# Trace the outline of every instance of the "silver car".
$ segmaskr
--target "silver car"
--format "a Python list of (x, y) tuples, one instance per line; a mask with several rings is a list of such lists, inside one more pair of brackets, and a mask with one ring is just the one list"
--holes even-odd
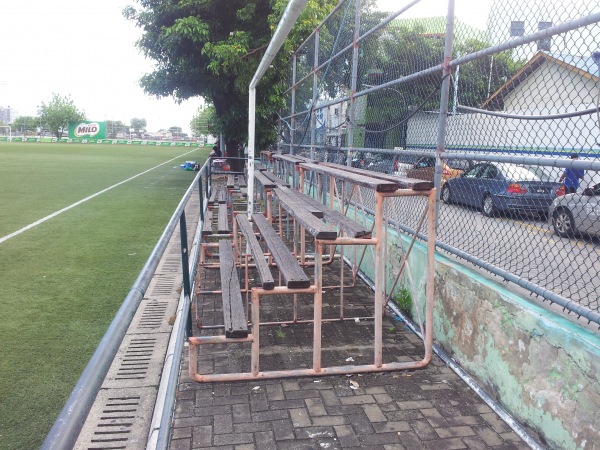
[(592, 187), (587, 188), (581, 193), (568, 194), (556, 198), (549, 208), (548, 219), (557, 234), (563, 237), (571, 237), (577, 235), (600, 235), (600, 184), (597, 184)]

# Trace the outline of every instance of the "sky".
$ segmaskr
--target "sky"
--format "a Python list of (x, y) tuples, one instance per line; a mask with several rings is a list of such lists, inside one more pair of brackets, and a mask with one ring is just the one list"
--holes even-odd
[[(178, 126), (189, 133), (189, 123), (202, 102), (197, 97), (178, 104), (171, 98), (156, 99), (145, 94), (138, 84), (140, 76), (153, 70), (153, 62), (145, 58), (134, 45), (142, 31), (123, 18), (121, 11), (133, 0), (16, 0), (3, 2), (1, 33), (4, 44), (0, 48), (0, 106), (9, 107), (20, 115), (36, 116), (39, 105), (50, 100), (53, 93), (70, 97), (77, 108), (84, 111), (89, 121), (120, 120), (126, 124), (133, 118), (146, 118), (148, 132)], [(462, 21), (483, 28), (491, 0), (456, 0), (456, 14)], [(441, 16), (446, 14), (446, 0), (424, 0), (402, 17)], [(394, 10), (408, 2), (399, 0), (377, 0), (383, 10)]]
[(41, 102), (48, 102), (54, 92), (62, 96), (69, 95), (78, 109), (84, 111), (89, 121), (120, 120), (127, 124), (134, 118), (146, 118), (148, 132), (178, 126), (188, 132), (190, 122), (200, 104), (201, 99), (192, 99), (178, 104), (171, 98), (156, 99), (145, 94), (138, 84), (140, 77), (152, 70), (153, 62), (145, 58), (134, 45), (142, 32), (122, 17), (121, 10), (133, 1), (122, 0), (18, 0), (5, 2), (2, 7), (2, 23), (0, 27), (2, 38), (0, 65), (0, 106), (9, 106), (21, 115), (37, 116), (37, 110)]

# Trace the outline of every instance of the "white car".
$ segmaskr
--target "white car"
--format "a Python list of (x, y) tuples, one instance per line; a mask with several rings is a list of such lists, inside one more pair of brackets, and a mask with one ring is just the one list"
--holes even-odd
[(548, 219), (557, 234), (563, 237), (570, 237), (578, 235), (591, 235), (600, 236), (600, 183), (589, 188), (587, 188), (581, 193), (568, 194), (556, 198), (549, 208)]

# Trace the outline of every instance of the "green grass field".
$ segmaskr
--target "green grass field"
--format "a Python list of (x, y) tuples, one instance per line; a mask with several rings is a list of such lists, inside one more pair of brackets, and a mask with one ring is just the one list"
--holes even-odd
[(171, 159), (176, 159), (61, 214), (0, 244), (0, 449), (30, 449), (39, 448), (86, 364), (140, 271), (177, 205), (196, 173), (183, 170), (178, 166), (187, 160), (204, 161), (210, 149), (52, 144), (0, 143), (0, 238), (88, 196)]

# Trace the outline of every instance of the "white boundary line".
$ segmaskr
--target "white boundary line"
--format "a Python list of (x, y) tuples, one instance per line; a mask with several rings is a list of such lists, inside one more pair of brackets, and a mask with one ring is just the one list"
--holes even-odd
[(91, 195), (68, 206), (51, 214), (28, 225), (12, 233), (0, 238), (0, 244), (52, 218), (77, 206), (110, 190), (130, 181), (155, 169), (171, 162), (179, 158), (197, 150), (198, 149), (194, 149), (182, 154), (140, 173)]

